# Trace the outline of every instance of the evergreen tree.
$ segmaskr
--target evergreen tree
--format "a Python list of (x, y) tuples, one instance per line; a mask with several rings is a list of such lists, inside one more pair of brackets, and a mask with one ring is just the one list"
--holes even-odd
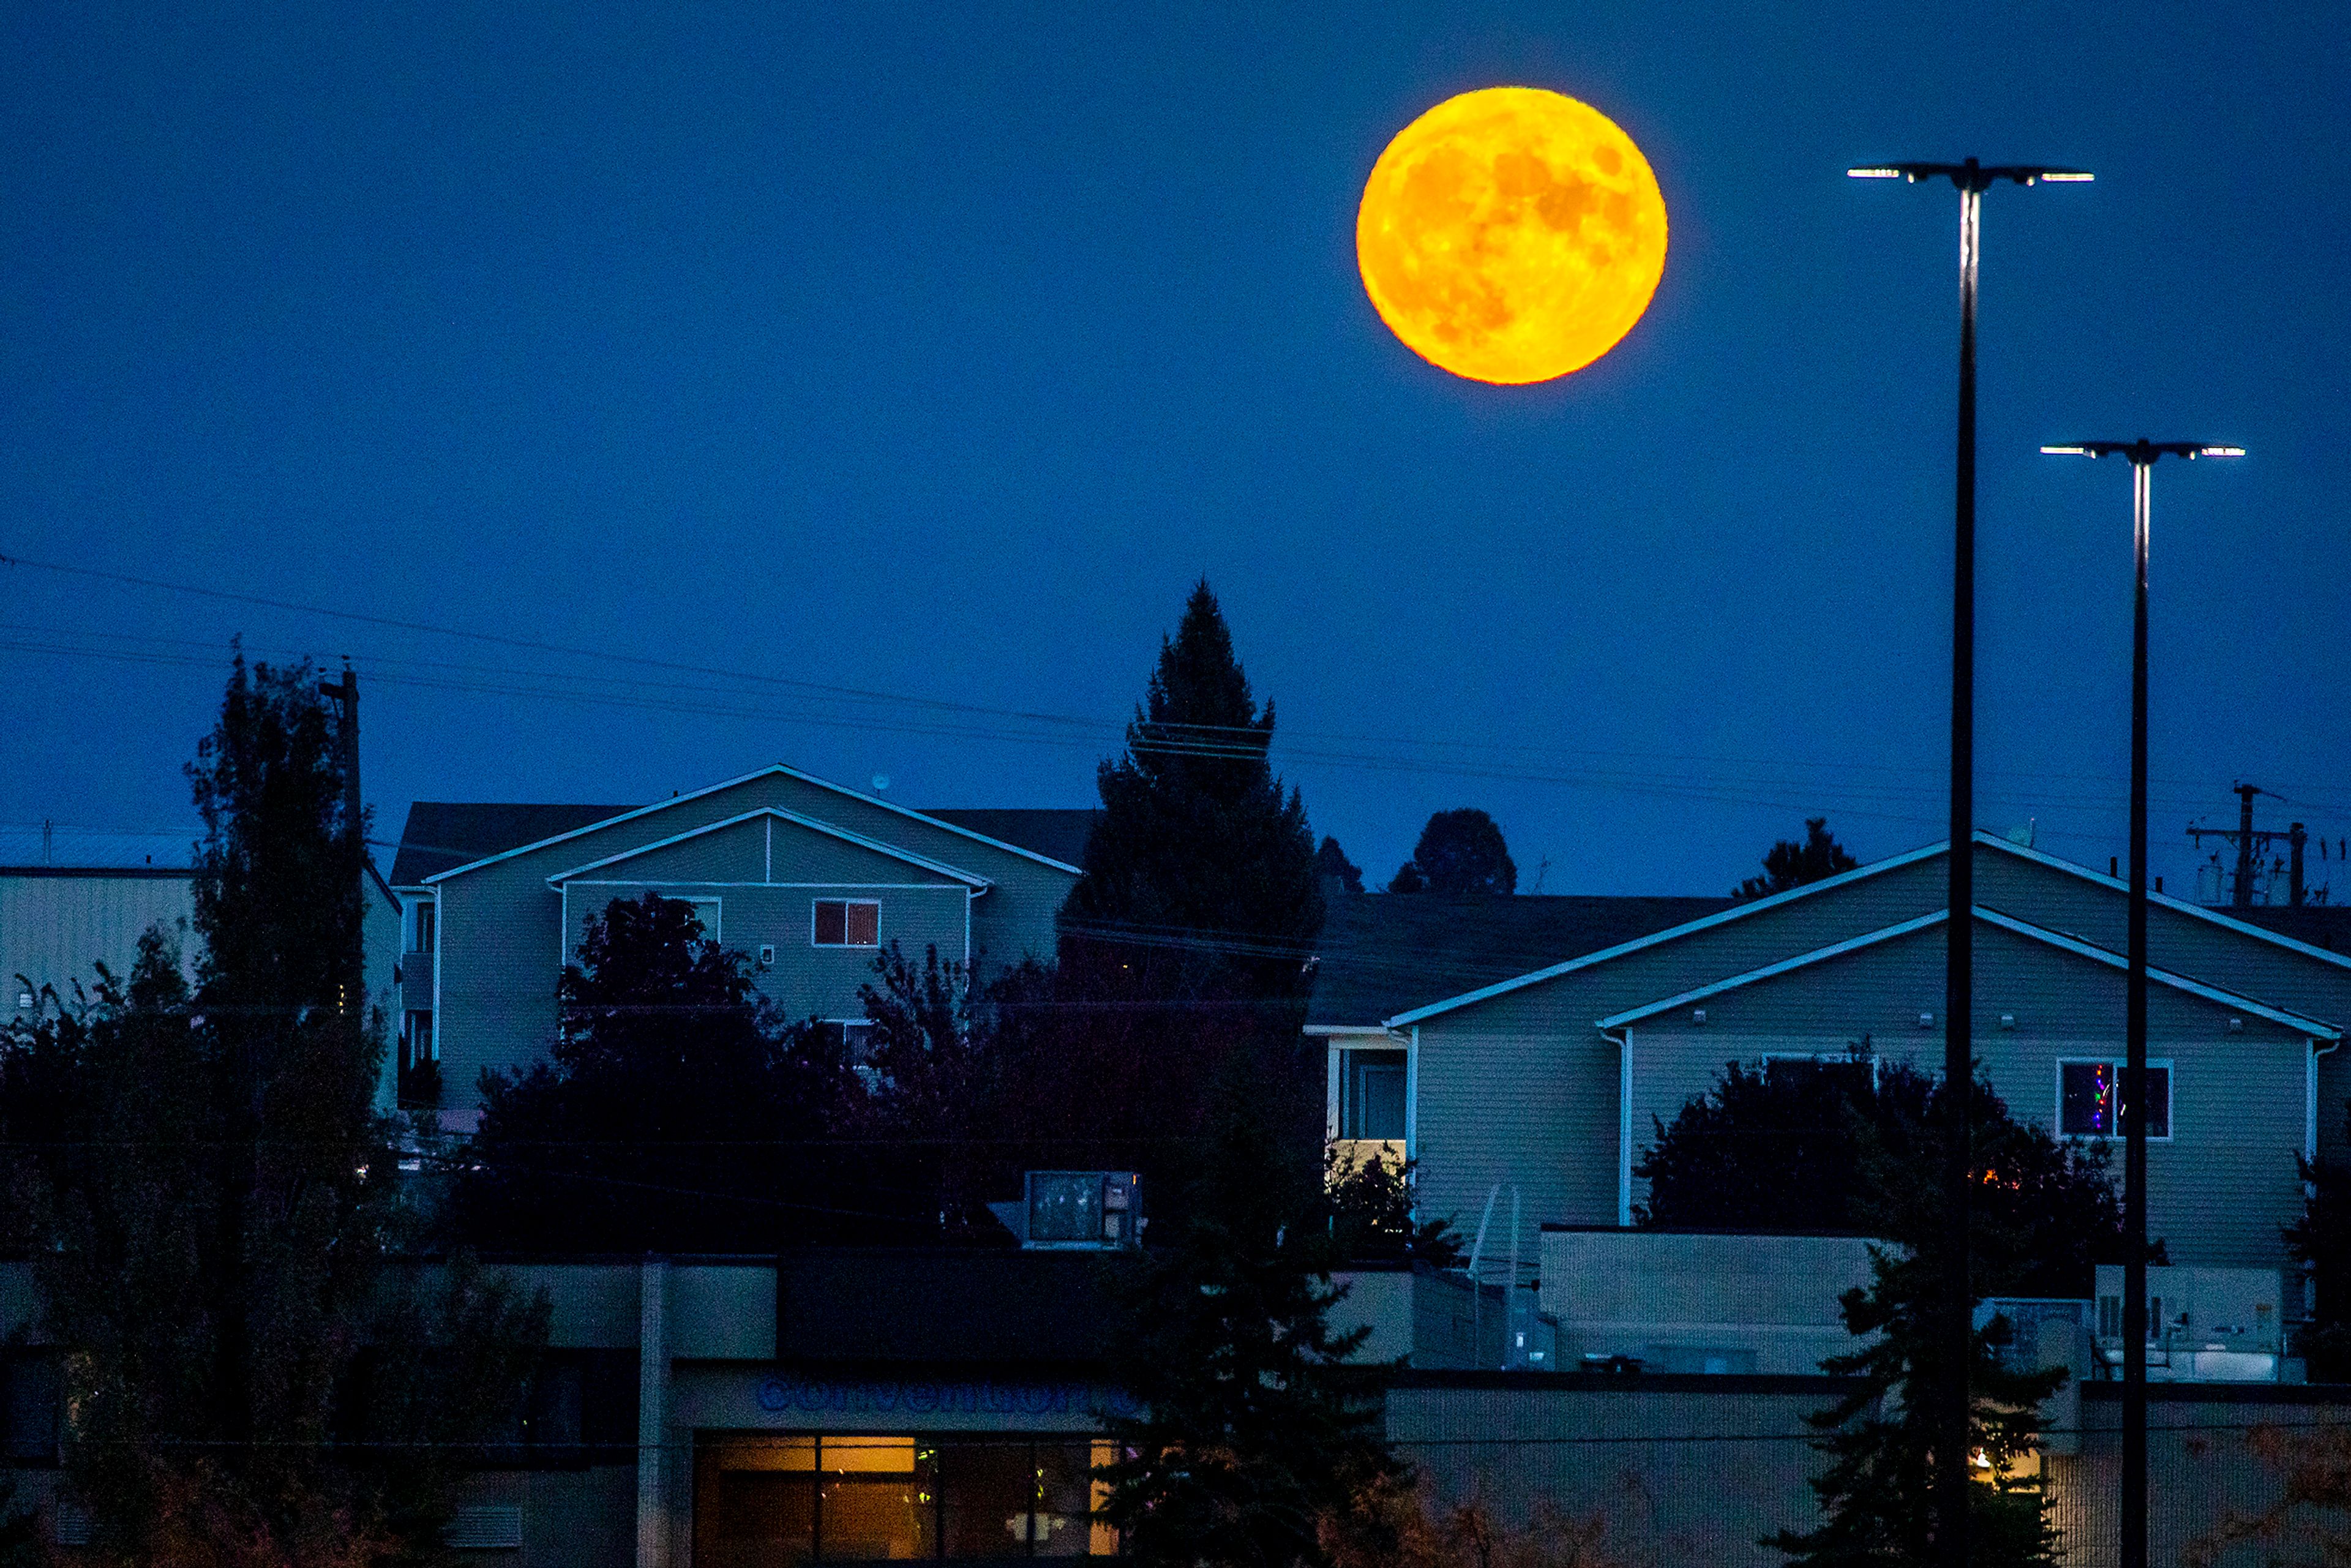
[(565, 1251), (771, 1250), (780, 1236), (819, 1236), (836, 1204), (831, 1170), (811, 1156), (811, 1142), (831, 1132), (859, 1089), (837, 1032), (812, 1023), (789, 1024), (757, 986), (746, 955), (707, 939), (691, 904), (649, 894), (636, 901), (616, 899), (590, 922), (559, 984), (561, 1026), (547, 1058), (521, 1071), (485, 1072), (481, 1082), (484, 1113), (456, 1195), (461, 1233), (475, 1246)]
[(1127, 1554), (1145, 1563), (1283, 1568), (1322, 1561), (1317, 1527), (1368, 1485), (1398, 1470), (1379, 1436), (1377, 1369), (1346, 1364), (1370, 1331), (1333, 1333), (1327, 1314), (1343, 1294), (1330, 1280), (1337, 1251), (1328, 1226), (1317, 1223), (1313, 1176), (1282, 1150), (1247, 1058), (1231, 1058), (1213, 1091), (1211, 1130), (1173, 1237), (1138, 1270), (1115, 1375), (1146, 1414), (1108, 1423), (1123, 1457), (1098, 1473), (1111, 1485), (1103, 1512), (1123, 1531)]
[[(239, 658), (217, 724), (191, 770), (206, 831), (195, 864), (196, 982), (193, 994), (161, 933), (145, 937), (127, 984), (102, 972), (94, 1000), (43, 1017), (16, 1040), (0, 1113), (11, 1140), (40, 1140), (16, 1174), (47, 1333), (65, 1348), (66, 1490), (92, 1517), (94, 1548), (111, 1563), (312, 1565), (419, 1562), (437, 1555), (455, 1478), (429, 1443), (486, 1435), (444, 1413), (434, 1431), (349, 1408), (353, 1375), (371, 1347), (421, 1341), (402, 1314), (423, 1310), (465, 1327), (462, 1342), (434, 1344), (475, 1369), (471, 1396), (501, 1416), (516, 1406), (545, 1327), (545, 1309), (462, 1267), (405, 1307), (385, 1291), (385, 1265), (412, 1221), (386, 1124), (371, 1109), (382, 1056), (382, 1020), (363, 1015), (359, 925), (363, 825), (347, 813), (340, 749), (310, 667), (247, 669)], [(413, 1463), (355, 1468), (335, 1448), (352, 1418)]]
[(1278, 1098), (1301, 1158), (1320, 1148), (1320, 1052), (1310, 1061), (1301, 1041), (1313, 946), (1325, 915), (1302, 800), (1276, 778), (1267, 758), (1275, 724), (1272, 704), (1258, 708), (1215, 597), (1204, 580), (1193, 590), (1176, 634), (1165, 641), (1119, 758), (1102, 764), (1098, 781), (1104, 810), (1087, 844), (1081, 875), (1060, 912), (1060, 999), (1093, 1009), (1076, 1026), (1120, 1041), (1129, 1061), (1151, 1065), (1156, 1131), (1164, 1135), (1198, 1126), (1203, 1086), (1225, 1053), (1250, 1049), (1265, 1071), (1262, 1091)]
[(1764, 875), (1746, 879), (1732, 892), (1733, 899), (1747, 901), (1777, 894), (1857, 868), (1860, 862), (1841, 845), (1827, 830), (1825, 818), (1807, 819), (1804, 841), (1779, 840), (1763, 858)]
[[(2305, 1197), (2303, 1214), (2283, 1232), (2290, 1252), (2304, 1268), (2313, 1288), (2312, 1322), (2296, 1334), (2295, 1349), (2305, 1360), (2312, 1382), (2340, 1382), (2351, 1377), (2351, 1168), (2336, 1161), (2312, 1161), (2297, 1155)], [(2346, 1108), (2346, 1126), (2351, 1126), (2351, 1108)]]
[[(1939, 1083), (1918, 1094), (1904, 1094), (1875, 1121), (1863, 1121), (1858, 1213), (1868, 1231), (1890, 1244), (1872, 1249), (1872, 1284), (1843, 1297), (1843, 1319), (1864, 1346), (1823, 1363), (1825, 1372), (1856, 1379), (1853, 1392), (1808, 1419), (1823, 1435), (1815, 1446), (1830, 1461), (1812, 1484), (1826, 1517), (1815, 1531), (1782, 1532), (1767, 1540), (1800, 1568), (1908, 1568), (1935, 1560), (1938, 1400), (1925, 1394), (1949, 1385), (1941, 1155), (1947, 1127)], [(2015, 1472), (2038, 1446), (2038, 1405), (2064, 1385), (2064, 1368), (2021, 1372), (2001, 1355), (2012, 1330), (1997, 1314), (1969, 1340), (1970, 1562), (1981, 1568), (2032, 1568), (2057, 1563), (2060, 1543), (2044, 1493), (2017, 1481)], [(1983, 1079), (1975, 1079), (1970, 1263), (1973, 1296), (2078, 1294), (2086, 1281), (2072, 1277), (2057, 1289), (2045, 1208), (2053, 1166), (2022, 1169), (2014, 1161), (2032, 1148)], [(2067, 1276), (2082, 1270), (2079, 1259), (2067, 1259)], [(2047, 1143), (2037, 1128), (2021, 1131)]]

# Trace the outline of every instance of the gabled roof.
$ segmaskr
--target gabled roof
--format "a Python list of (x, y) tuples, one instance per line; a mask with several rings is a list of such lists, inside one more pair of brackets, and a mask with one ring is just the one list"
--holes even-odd
[[(1594, 1026), (1604, 1030), (1622, 1028), (1720, 995), (1947, 923), (1948, 911), (1939, 910), (1603, 1018)], [(2152, 966), (2147, 971), (2149, 981), (2270, 1020), (2294, 1031), (2319, 1039), (2339, 1041), (2342, 1030), (2331, 1025)], [(2126, 973), (2127, 958), (2110, 950), (1980, 905), (1972, 908), (1976, 920)]]
[[(2341, 967), (2351, 969), (2351, 956), (2302, 940), (2285, 931), (2271, 929), (2206, 906), (2152, 891), (2148, 895), (2149, 904), (2158, 906)], [(2109, 889), (2127, 894), (2127, 882), (2000, 838), (1994, 838), (1979, 831), (1975, 840), (2046, 867), (2063, 872)]]
[(1309, 1030), (1378, 1029), (1383, 1019), (1428, 997), (1438, 986), (1458, 988), (1507, 979), (1539, 965), (1583, 955), (1719, 912), (1730, 901), (1719, 897), (1342, 894), (1330, 897), (1325, 925), (1314, 949), (1317, 965), (1308, 1019)]
[[(1783, 906), (1788, 904), (1943, 855), (1948, 842), (1941, 841), (1767, 897), (1732, 904), (1717, 913), (1396, 1014), (1383, 1020), (1386, 1028), (1401, 1028), (1658, 944)], [(2351, 968), (2351, 956), (2331, 952), (2182, 900), (2149, 893), (2150, 904), (2340, 967)], [(1972, 842), (2126, 894), (2128, 883), (1978, 829)]]
[(2276, 905), (2210, 910), (2236, 921), (2259, 927), (2305, 945), (2336, 954), (2351, 954), (2351, 904), (2307, 904), (2300, 906)]
[(858, 800), (880, 810), (928, 824), (946, 831), (1075, 875), (1081, 868), (1040, 853), (868, 795), (779, 763), (741, 776), (645, 806), (617, 810), (611, 813), (434, 872), (419, 879), (428, 884), (578, 836), (590, 831), (682, 805), (767, 777), (785, 777)]
[(534, 842), (546, 841), (574, 830), (621, 816), (634, 809), (626, 805), (420, 801), (412, 804), (388, 880), (396, 887), (417, 887), (434, 875)]
[(969, 831), (988, 839), (1022, 848), (1073, 868), (1081, 866), (1086, 845), (1095, 823), (1103, 814), (1100, 808), (1056, 809), (946, 809), (921, 808), (918, 813), (934, 821)]
[(1684, 923), (1404, 1012), (1384, 1020), (1388, 1028), (1401, 1028), (1646, 947), (1771, 909), (1940, 855), (1946, 846), (1939, 842), (1779, 894), (1729, 906)]
[(977, 890), (994, 885), (989, 879), (782, 808), (763, 807), (651, 841), (549, 876), (546, 880), (552, 888), (574, 881), (590, 880), (590, 873), (615, 867), (652, 852), (754, 821), (780, 820), (930, 872)]

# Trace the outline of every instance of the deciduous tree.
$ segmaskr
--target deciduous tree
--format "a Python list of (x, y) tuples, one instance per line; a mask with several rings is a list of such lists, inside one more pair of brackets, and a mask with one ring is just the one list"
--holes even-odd
[(1513, 894), (1518, 875), (1500, 829), (1485, 810), (1465, 807), (1434, 813), (1425, 826), (1411, 858), (1390, 884), (1391, 893), (1428, 892), (1441, 894)]
[[(2295, 1349), (2305, 1360), (2312, 1382), (2338, 1382), (2351, 1379), (2351, 1169), (2335, 1161), (2313, 1161), (2297, 1155), (2305, 1195), (2303, 1213), (2283, 1231), (2290, 1253), (2307, 1270), (2313, 1291), (2312, 1322), (2296, 1335)], [(2346, 1110), (2346, 1126), (2351, 1126), (2351, 1110)]]
[(12, 1040), (0, 1117), (22, 1158), (13, 1173), (47, 1337), (64, 1348), (65, 1490), (91, 1517), (92, 1548), (110, 1563), (329, 1567), (435, 1559), (454, 1497), (452, 1469), (430, 1459), (435, 1436), (486, 1436), (446, 1410), (431, 1429), (369, 1412), (366, 1429), (414, 1463), (356, 1467), (337, 1446), (356, 1364), (371, 1348), (433, 1342), (418, 1313), (458, 1334), (432, 1343), (474, 1369), (473, 1396), (496, 1415), (515, 1408), (545, 1329), (545, 1310), (472, 1270), (452, 1270), (435, 1291), (402, 1298), (385, 1290), (387, 1262), (414, 1234), (390, 1124), (371, 1110), (383, 1051), (381, 1019), (365, 1014), (360, 927), (364, 825), (348, 812), (340, 748), (311, 668), (246, 667), (241, 658), (191, 775), (206, 833), (195, 857), (193, 992), (162, 933), (149, 932), (126, 981), (101, 972), (94, 995), (43, 1014)]
[(456, 1197), (461, 1233), (475, 1245), (541, 1250), (772, 1250), (781, 1237), (822, 1235), (843, 1203), (813, 1145), (831, 1133), (860, 1090), (838, 1032), (787, 1020), (757, 986), (746, 955), (708, 939), (691, 904), (649, 894), (638, 900), (615, 900), (590, 922), (560, 982), (561, 1024), (547, 1058), (526, 1070), (485, 1072), (481, 1083), (484, 1112)]
[[(1710, 1091), (1687, 1102), (1671, 1124), (1653, 1121), (1656, 1138), (1635, 1168), (1650, 1191), (1635, 1219), (1655, 1228), (1890, 1235), (1880, 1227), (1894, 1222), (1870, 1172), (1874, 1168), (1933, 1169), (1937, 1082), (1903, 1062), (1871, 1060), (1865, 1043), (1854, 1055), (1820, 1060), (1728, 1064)], [(1972, 1199), (1977, 1222), (1999, 1245), (1978, 1268), (1979, 1286), (1988, 1294), (2072, 1297), (2090, 1294), (2096, 1263), (2119, 1261), (2126, 1255), (2120, 1207), (2105, 1145), (2061, 1143), (2043, 1128), (2017, 1121), (1986, 1080), (1977, 1078), (1971, 1109), (1974, 1156), (1986, 1176)]]
[(1326, 835), (1316, 852), (1315, 870), (1323, 880), (1326, 890), (1333, 886), (1342, 891), (1358, 894), (1364, 892), (1362, 869), (1349, 860), (1335, 837)]

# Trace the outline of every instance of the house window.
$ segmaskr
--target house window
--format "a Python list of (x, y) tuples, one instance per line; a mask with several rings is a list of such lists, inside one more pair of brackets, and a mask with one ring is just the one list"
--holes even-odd
[[(2125, 1063), (2115, 1060), (2064, 1061), (2059, 1063), (2058, 1123), (2062, 1136), (2105, 1139), (2121, 1137)], [(2147, 1138), (2159, 1140), (2170, 1137), (2171, 1090), (2170, 1062), (2149, 1062), (2145, 1070), (2147, 1104), (2145, 1127)]]
[(1341, 1138), (1401, 1141), (1405, 1135), (1405, 1051), (1399, 1050), (1350, 1050), (1342, 1054), (1340, 1133)]
[(873, 947), (879, 945), (879, 901), (846, 900), (818, 900), (813, 903), (812, 943), (819, 946)]
[(407, 1028), (403, 1051), (404, 1064), (413, 1066), (435, 1061), (438, 1058), (434, 1030), (434, 1014), (427, 1009), (407, 1012)]
[(720, 940), (722, 932), (722, 902), (717, 897), (674, 897), (663, 895), (665, 901), (686, 904), (700, 925), (702, 939), (714, 944)]
[(1783, 1082), (1826, 1082), (1842, 1089), (1849, 1097), (1865, 1098), (1877, 1085), (1878, 1057), (1856, 1051), (1831, 1054), (1765, 1054), (1761, 1062), (1764, 1075)]
[(437, 906), (435, 903), (427, 901), (412, 904), (412, 938), (407, 950), (413, 953), (431, 953), (434, 949)]

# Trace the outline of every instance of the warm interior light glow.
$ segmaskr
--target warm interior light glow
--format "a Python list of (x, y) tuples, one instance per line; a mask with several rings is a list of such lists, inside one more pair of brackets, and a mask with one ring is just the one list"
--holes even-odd
[(1629, 136), (1599, 111), (1553, 91), (1512, 86), (1467, 92), (1431, 109), (1400, 131), (1378, 158), (1364, 190), (1356, 227), (1359, 264), (1367, 293), (1383, 320), (1413, 351), (1451, 373), (1488, 382), (1519, 384), (1548, 381), (1593, 362), (1621, 340), (1643, 315), (1663, 274), (1667, 215), (1654, 172)]

